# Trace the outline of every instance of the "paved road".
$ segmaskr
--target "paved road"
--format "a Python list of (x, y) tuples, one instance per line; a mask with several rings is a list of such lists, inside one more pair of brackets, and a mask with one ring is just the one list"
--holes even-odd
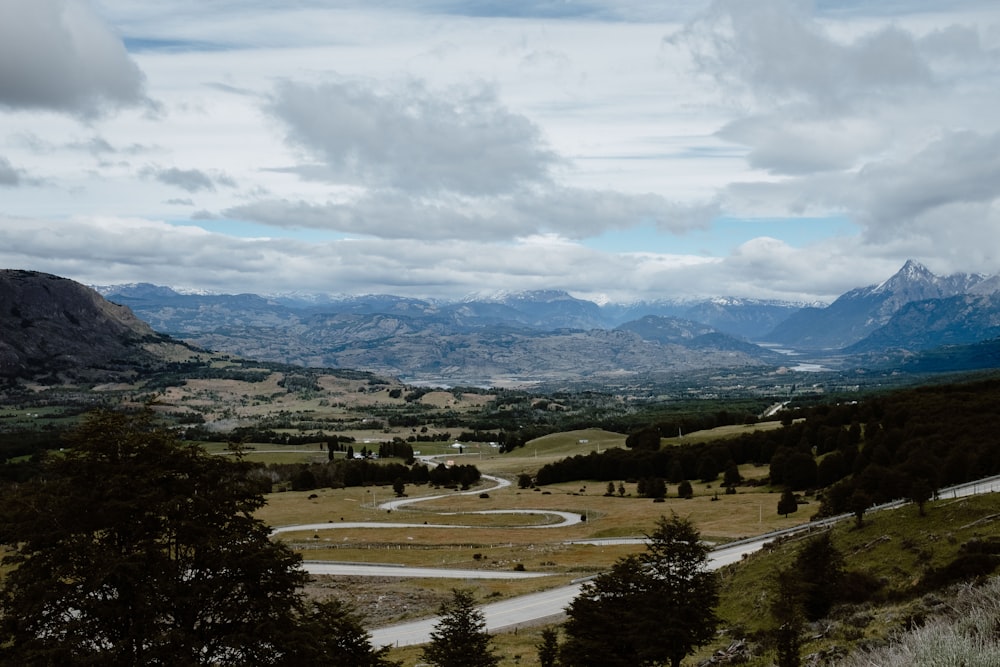
[(524, 579), (551, 576), (551, 573), (535, 572), (526, 572), (510, 570), (504, 571), (415, 567), (386, 564), (344, 563), (336, 563), (325, 561), (303, 561), (303, 567), (308, 573), (316, 575), (367, 576), (413, 578), (483, 579)]
[[(572, 584), (487, 605), (481, 607), (489, 632), (560, 615), (578, 594), (582, 585), (582, 581)], [(431, 577), (463, 579), (482, 578), (524, 578), (546, 576), (542, 573), (400, 567), (308, 561), (302, 564), (309, 573), (364, 576)], [(709, 557), (709, 569), (716, 569), (735, 562), (760, 549), (768, 542), (782, 536), (824, 527), (852, 517), (845, 514), (727, 544), (712, 551)], [(400, 646), (426, 643), (438, 620), (437, 616), (376, 629), (371, 632), (373, 644), (377, 646), (391, 645)], [(398, 522), (342, 522), (292, 525), (273, 529), (272, 534), (297, 531), (313, 531), (352, 528), (445, 528), (467, 529), (474, 526), (441, 524), (414, 524)], [(937, 497), (943, 499), (1000, 491), (1000, 476), (938, 490)], [(425, 497), (395, 499), (379, 504), (379, 509), (394, 510), (419, 502), (492, 491), (509, 486), (510, 482), (501, 478), (482, 475), (496, 485), (487, 489)], [(538, 514), (561, 517), (559, 522), (521, 528), (557, 528), (582, 522), (580, 514), (545, 510), (486, 510), (467, 514)], [(893, 508), (905, 504), (905, 499), (874, 507), (872, 511)], [(643, 538), (623, 538), (617, 541), (641, 542)]]
[[(583, 580), (569, 585), (485, 605), (480, 608), (484, 615), (488, 632), (493, 632), (521, 624), (536, 622), (542, 619), (561, 615), (573, 599), (579, 594)], [(371, 631), (372, 641), (375, 646), (393, 645), (400, 646), (427, 643), (438, 618), (432, 617), (407, 623), (384, 627)], [(728, 545), (712, 551), (709, 558), (709, 569), (717, 569), (740, 560), (743, 556), (759, 549), (775, 537), (768, 535), (734, 545)]]
[[(580, 591), (582, 581), (571, 585), (481, 606), (487, 628), (491, 632), (560, 615)], [(754, 538), (727, 544), (712, 551), (709, 557), (708, 569), (717, 569), (741, 560), (744, 556), (759, 550), (767, 543), (782, 536), (824, 527), (854, 516), (845, 514), (762, 535)], [(412, 622), (379, 628), (371, 631), (374, 646), (394, 645), (399, 646), (427, 643), (438, 618), (432, 617)], [(938, 498), (945, 499), (1000, 491), (1000, 476), (938, 490)], [(872, 509), (888, 509), (902, 505), (907, 501), (896, 501)]]

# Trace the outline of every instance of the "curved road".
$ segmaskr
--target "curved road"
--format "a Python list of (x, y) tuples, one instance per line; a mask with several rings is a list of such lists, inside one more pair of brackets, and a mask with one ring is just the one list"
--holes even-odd
[[(585, 579), (569, 585), (485, 605), (479, 608), (484, 614), (487, 630), (491, 632), (560, 615), (578, 594)], [(312, 574), (344, 574), (411, 577), (430, 576), (453, 578), (516, 578), (546, 576), (542, 573), (510, 572), (494, 572), (474, 570), (456, 570), (310, 562), (304, 562), (303, 567)], [(767, 543), (779, 537), (829, 526), (854, 516), (845, 514), (727, 544), (713, 550), (709, 556), (708, 569), (717, 569), (739, 561), (745, 556), (759, 550)], [(371, 631), (372, 642), (376, 647), (388, 645), (400, 646), (426, 643), (439, 619), (435, 616), (424, 619), (375, 629)], [(934, 498), (947, 499), (1000, 491), (1000, 475), (939, 490)], [(390, 527), (423, 528), (427, 524), (349, 522), (337, 524), (307, 524), (273, 529), (272, 534), (297, 530), (320, 530), (353, 527)], [(576, 524), (582, 520), (579, 514), (541, 510), (489, 510), (470, 514), (496, 514), (500, 513), (558, 515), (562, 522), (522, 528), (550, 528)], [(388, 510), (423, 501), (450, 497), (456, 494), (408, 499), (399, 499), (380, 504), (379, 508)], [(486, 491), (508, 487), (511, 482), (495, 477), (483, 475), (497, 484)], [(874, 511), (899, 507), (908, 501), (901, 500), (870, 508)], [(462, 495), (484, 492), (477, 490), (462, 493)], [(449, 526), (443, 527), (466, 528), (470, 526)]]
[[(579, 582), (550, 590), (518, 597), (480, 607), (485, 617), (487, 629), (492, 632), (561, 615), (579, 592), (583, 582)], [(854, 516), (846, 514), (724, 545), (712, 551), (709, 557), (709, 569), (717, 569), (741, 560), (744, 556), (759, 550), (767, 543), (782, 536), (828, 526)], [(372, 642), (375, 646), (393, 645), (398, 646), (427, 643), (438, 620), (436, 616), (416, 621), (371, 630)], [(1000, 476), (938, 490), (936, 498), (947, 499), (1000, 491)], [(871, 509), (888, 509), (902, 505), (906, 501), (897, 501)]]

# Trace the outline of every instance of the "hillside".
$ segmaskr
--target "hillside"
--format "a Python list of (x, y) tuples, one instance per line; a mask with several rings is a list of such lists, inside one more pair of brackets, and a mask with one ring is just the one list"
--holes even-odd
[(125, 307), (108, 302), (94, 290), (67, 279), (43, 273), (3, 269), (0, 273), (0, 377), (11, 379), (46, 377), (53, 381), (58, 376), (99, 381), (130, 374), (140, 368), (146, 368), (191, 355), (190, 349), (156, 332)]

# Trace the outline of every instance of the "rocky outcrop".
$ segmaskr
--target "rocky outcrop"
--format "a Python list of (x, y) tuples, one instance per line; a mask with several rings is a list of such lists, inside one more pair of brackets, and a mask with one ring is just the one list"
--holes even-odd
[(33, 378), (63, 374), (78, 378), (119, 374), (162, 361), (162, 357), (150, 348), (170, 342), (167, 338), (155, 332), (125, 307), (108, 302), (94, 290), (73, 281), (49, 274), (19, 270), (0, 270), (0, 378)]

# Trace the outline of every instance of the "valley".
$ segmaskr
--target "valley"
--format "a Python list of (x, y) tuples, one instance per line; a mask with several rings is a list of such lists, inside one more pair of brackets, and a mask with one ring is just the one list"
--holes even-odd
[[(62, 280), (50, 286), (68, 289), (49, 313), (14, 304), (19, 319), (6, 328), (8, 358), (18, 360), (0, 387), (0, 469), (7, 484), (31, 478), (44, 455), (64, 447), (63, 439), (91, 409), (149, 410), (182, 440), (216, 456), (252, 463), (252, 479), (267, 499), (254, 515), (276, 530), (272, 537), (308, 562), (310, 598), (349, 601), (376, 631), (431, 614), (456, 587), (471, 590), (480, 604), (502, 602), (592, 577), (642, 549), (641, 539), (661, 517), (675, 513), (694, 523), (704, 541), (720, 546), (777, 529), (813, 524), (816, 516), (847, 512), (856, 495), (872, 505), (902, 497), (919, 497), (929, 518), (961, 505), (960, 529), (935, 526), (935, 545), (918, 550), (912, 537), (887, 538), (922, 556), (899, 572), (885, 573), (865, 555), (884, 541), (880, 533), (847, 555), (854, 569), (882, 578), (867, 600), (844, 600), (845, 610), (861, 603), (872, 605), (871, 637), (886, 637), (895, 626), (889, 608), (917, 606), (930, 579), (948, 567), (962, 569), (965, 546), (994, 533), (995, 500), (932, 499), (921, 492), (997, 472), (992, 402), (999, 391), (987, 341), (923, 353), (869, 353), (756, 346), (767, 354), (756, 362), (716, 365), (717, 355), (747, 354), (696, 325), (642, 317), (620, 331), (544, 333), (533, 343), (555, 357), (565, 355), (566, 373), (506, 374), (442, 373), (400, 377), (362, 370), (252, 359), (225, 351), (214, 352), (161, 334)], [(776, 569), (802, 542), (798, 538), (776, 540), (767, 550), (722, 569), (726, 633), (750, 639), (760, 656), (768, 655), (768, 620), (741, 596), (754, 585), (765, 598), (773, 586), (763, 574), (756, 584), (739, 583), (748, 571)], [(624, 371), (570, 372), (573, 364), (586, 365), (588, 357), (554, 342), (590, 338), (663, 351), (680, 347), (669, 368), (632, 359)], [(552, 618), (496, 636), (511, 664), (530, 664), (540, 629), (560, 621)], [(49, 366), (38, 349), (70, 348), (80, 329), (111, 332), (107, 349), (93, 342), (81, 366), (60, 355)], [(815, 648), (854, 647), (858, 639), (839, 616)], [(884, 531), (881, 515), (872, 514), (852, 533), (851, 520), (830, 530), (846, 545), (865, 533)], [(375, 577), (335, 574), (324, 563), (382, 568)], [(46, 331), (42, 347), (24, 345), (16, 336)], [(796, 509), (778, 514), (779, 501), (793, 489)], [(399, 646), (392, 656), (413, 665), (415, 649)], [(405, 565), (434, 576), (391, 576)], [(910, 518), (917, 509), (911, 504), (894, 512)], [(696, 364), (678, 362), (685, 354), (701, 358)], [(92, 309), (76, 308), (81, 293)]]

